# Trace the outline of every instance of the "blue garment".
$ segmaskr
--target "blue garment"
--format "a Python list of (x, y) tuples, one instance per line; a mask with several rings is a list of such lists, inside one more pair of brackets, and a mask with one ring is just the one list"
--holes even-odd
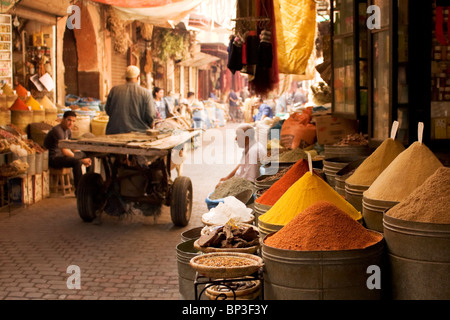
[(232, 90), (229, 94), (229, 106), (232, 107), (238, 106), (238, 103), (233, 101), (234, 100), (238, 101), (238, 97), (237, 94), (233, 91)]
[(262, 103), (259, 108), (259, 111), (254, 120), (256, 121), (260, 121), (261, 120), (263, 115), (264, 115), (269, 118), (273, 118), (273, 111), (271, 107), (269, 105)]

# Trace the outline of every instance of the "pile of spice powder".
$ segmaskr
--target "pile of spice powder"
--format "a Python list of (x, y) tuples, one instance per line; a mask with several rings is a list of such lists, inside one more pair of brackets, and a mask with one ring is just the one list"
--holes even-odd
[(18, 98), (17, 98), (15, 102), (11, 107), (10, 110), (18, 110), (31, 111), (30, 107), (26, 105), (22, 99)]
[(399, 154), (405, 150), (404, 146), (398, 141), (388, 138), (368, 157), (362, 162), (351, 176), (346, 179), (346, 183), (352, 184), (353, 185), (370, 186), (375, 180), (384, 170)]
[(269, 236), (265, 239), (265, 245), (276, 248), (288, 250), (307, 251), (320, 251), (343, 250), (363, 249), (375, 244), (382, 240), (383, 236), (379, 233), (367, 229), (346, 214), (332, 203), (324, 201), (319, 201), (298, 214), (286, 225), (273, 235)]
[(450, 224), (450, 212), (449, 208), (450, 204), (450, 168), (445, 167), (441, 167), (420, 186), (414, 190), (411, 194), (402, 201), (390, 209), (386, 214), (394, 218), (411, 221), (427, 223)]
[(419, 186), (439, 168), (443, 166), (439, 160), (427, 146), (417, 141), (409, 147), (395, 158), (389, 165), (377, 178), (363, 194), (363, 196), (369, 199), (398, 202), (403, 200), (410, 195), (413, 190)]
[(362, 218), (361, 213), (357, 210), (320, 177), (308, 171), (288, 189), (278, 201), (265, 213), (258, 217), (260, 221), (270, 224), (283, 226), (293, 219), (296, 215), (315, 203), (321, 201), (327, 201), (332, 203), (356, 221)]
[(301, 159), (294, 164), (287, 172), (266, 191), (259, 198), (254, 201), (258, 203), (269, 206), (273, 206), (289, 188), (307, 172), (309, 171), (308, 162), (303, 159)]
[(272, 175), (269, 175), (260, 180), (260, 182), (267, 182), (276, 181), (278, 180), (285, 175), (285, 173), (291, 169), (292, 167), (292, 165), (282, 169), (280, 168), (279, 168), (277, 173)]
[(228, 196), (235, 196), (242, 192), (246, 190), (254, 190), (254, 186), (253, 183), (246, 179), (236, 176), (235, 176), (220, 184), (214, 191), (210, 196), (210, 199), (213, 200), (222, 199)]

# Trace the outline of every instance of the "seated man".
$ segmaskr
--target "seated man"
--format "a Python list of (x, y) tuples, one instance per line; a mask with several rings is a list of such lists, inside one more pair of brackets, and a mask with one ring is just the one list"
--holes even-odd
[(81, 166), (84, 165), (88, 168), (91, 164), (91, 159), (86, 157), (84, 153), (80, 151), (73, 151), (69, 149), (61, 148), (58, 147), (59, 140), (64, 140), (71, 139), (72, 131), (71, 133), (71, 128), (74, 124), (76, 120), (76, 113), (72, 111), (66, 111), (63, 116), (61, 123), (53, 127), (48, 133), (44, 141), (44, 145), (49, 151), (49, 166), (56, 169), (67, 168), (72, 168), (73, 172), (75, 189), (75, 195), (76, 195), (78, 184), (82, 174)]
[(235, 176), (243, 178), (253, 182), (260, 176), (260, 163), (262, 159), (266, 154), (266, 150), (260, 142), (256, 140), (255, 133), (255, 129), (249, 124), (240, 124), (236, 130), (236, 140), (239, 148), (243, 148), (244, 150), (243, 155), (239, 164), (230, 174), (225, 177), (221, 178), (218, 185), (227, 180)]

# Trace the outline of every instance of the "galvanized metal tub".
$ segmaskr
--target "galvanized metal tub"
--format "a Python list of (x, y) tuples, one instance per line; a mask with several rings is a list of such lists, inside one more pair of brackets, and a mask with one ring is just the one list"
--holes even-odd
[(324, 160), (323, 161), (323, 170), (325, 174), (326, 179), (328, 183), (331, 187), (335, 188), (335, 177), (337, 173), (338, 172), (343, 169), (351, 163), (362, 159), (363, 158), (353, 157), (343, 157), (339, 158), (328, 158)]
[(383, 220), (385, 238), (387, 250), (387, 258), (389, 265), (391, 289), (391, 298), (395, 300), (450, 300), (450, 224), (439, 224), (410, 221), (390, 217), (388, 211), (386, 211)]
[(260, 234), (260, 238), (262, 242), (265, 238), (268, 235), (278, 231), (284, 226), (282, 225), (278, 225), (267, 223), (258, 219), (258, 230)]
[(255, 224), (258, 228), (259, 224), (259, 217), (268, 211), (271, 207), (266, 205), (260, 204), (256, 202), (255, 202), (254, 206), (254, 210), (253, 213), (255, 217)]
[(181, 300), (195, 300), (195, 295), (194, 284), (196, 272), (190, 265), (190, 260), (201, 253), (196, 250), (193, 245), (196, 239), (192, 239), (187, 241), (179, 243), (176, 248), (177, 256), (177, 264), (179, 284), (179, 291)]
[(326, 158), (345, 157), (366, 157), (370, 155), (371, 151), (369, 147), (367, 146), (343, 146), (325, 145), (324, 148), (324, 154)]
[(363, 195), (362, 204), (362, 214), (364, 221), (365, 226), (369, 229), (377, 231), (383, 233), (383, 218), (384, 212), (399, 203), (397, 202), (387, 201), (372, 199), (368, 198)]
[(365, 249), (330, 251), (304, 251), (284, 250), (262, 245), (262, 257), (264, 261), (264, 287), (265, 299), (272, 300), (378, 300), (382, 298), (383, 285), (380, 289), (370, 289), (367, 284), (371, 273), (367, 271), (370, 266), (377, 266), (383, 269), (384, 239)]
[(363, 209), (362, 200), (363, 202), (363, 193), (371, 186), (365, 186), (349, 184), (350, 183), (343, 181), (345, 182), (344, 191), (344, 195), (346, 200), (356, 208), (360, 213)]
[(184, 242), (194, 239), (194, 240), (200, 238), (201, 234), (201, 230), (205, 227), (204, 226), (200, 226), (192, 229), (187, 230), (181, 233), (181, 241)]

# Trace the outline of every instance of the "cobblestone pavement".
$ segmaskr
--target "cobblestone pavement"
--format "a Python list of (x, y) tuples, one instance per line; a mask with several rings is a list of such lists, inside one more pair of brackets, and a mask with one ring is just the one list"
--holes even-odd
[[(235, 163), (209, 164), (190, 160), (184, 165), (184, 175), (189, 176), (193, 182), (194, 194), (193, 215), (188, 226), (181, 228), (174, 226), (171, 221), (169, 208), (165, 207), (157, 221), (137, 215), (128, 216), (121, 219), (103, 215), (102, 225), (83, 222), (78, 215), (75, 197), (54, 197), (45, 199), (28, 207), (0, 212), (0, 299), (90, 300), (111, 299), (144, 299), (175, 300), (179, 298), (176, 246), (181, 241), (180, 237), (182, 232), (202, 225), (200, 215), (207, 211), (204, 199), (214, 188), (219, 179), (227, 174), (235, 167)], [(221, 156), (227, 153), (219, 147), (225, 142), (217, 139), (208, 145), (202, 145), (187, 156), (202, 155), (206, 151)], [(69, 265), (77, 265), (80, 269), (81, 289), (68, 289), (67, 282), (72, 273), (67, 273)], [(233, 138), (235, 124), (211, 132), (225, 132)], [(218, 145), (219, 149), (209, 148)]]

